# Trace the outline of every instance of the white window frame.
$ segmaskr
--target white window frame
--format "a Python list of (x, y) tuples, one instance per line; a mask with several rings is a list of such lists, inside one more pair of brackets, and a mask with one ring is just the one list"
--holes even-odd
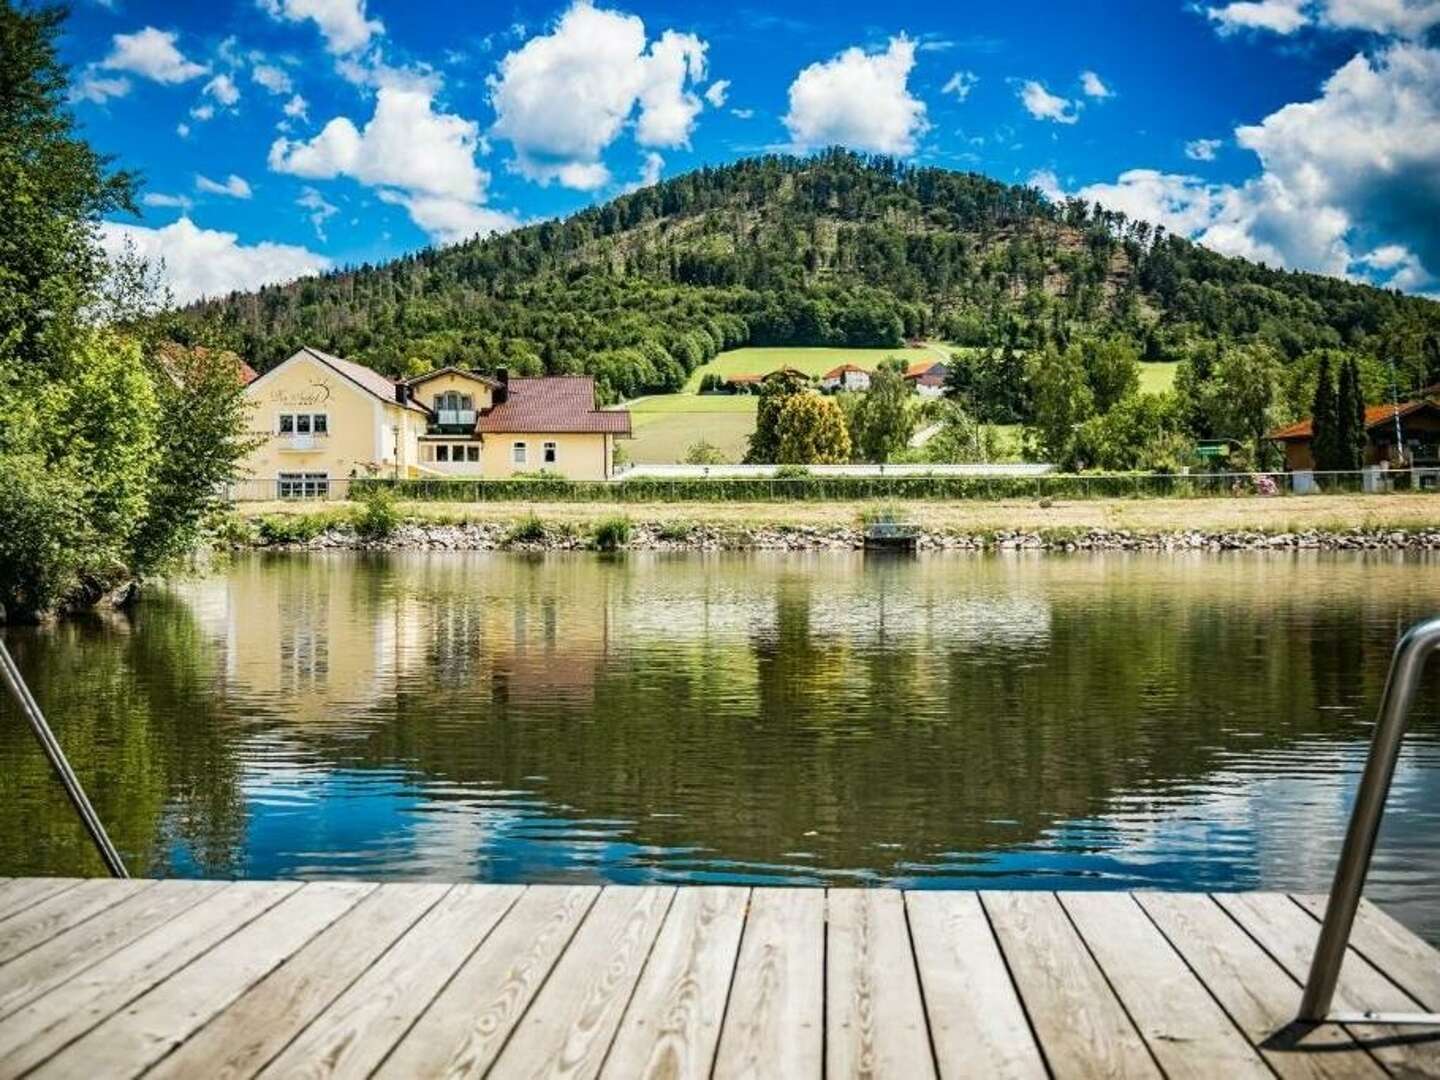
[(281, 499), (324, 499), (329, 497), (330, 481), (328, 472), (295, 471), (277, 473), (277, 497)]
[(528, 464), (528, 444), (523, 441), (516, 441), (512, 443), (512, 464), (517, 465), (524, 465)]
[[(277, 413), (276, 430), (277, 435), (294, 437), (300, 435), (313, 436), (318, 435), (327, 436), (330, 432), (328, 420), (328, 411), (314, 412), (287, 412)], [(301, 416), (305, 418), (310, 430), (303, 432), (299, 430), (299, 420)], [(316, 419), (324, 426), (324, 431), (317, 431), (315, 427)], [(285, 430), (284, 422), (288, 418), (291, 423), (290, 431)]]

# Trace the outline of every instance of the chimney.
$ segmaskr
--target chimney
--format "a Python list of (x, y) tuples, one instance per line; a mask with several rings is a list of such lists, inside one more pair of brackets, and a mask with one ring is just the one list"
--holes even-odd
[(401, 404), (407, 403), (410, 399), (410, 388), (406, 382), (402, 381), (398, 381), (395, 385), (395, 400)]
[(493, 404), (498, 405), (508, 400), (508, 389), (509, 377), (507, 368), (498, 368), (495, 374), (495, 378), (499, 385), (495, 389), (492, 396)]

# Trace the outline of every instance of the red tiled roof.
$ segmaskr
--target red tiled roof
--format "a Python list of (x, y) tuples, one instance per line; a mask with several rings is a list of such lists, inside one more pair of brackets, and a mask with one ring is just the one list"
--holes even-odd
[(762, 382), (765, 376), (756, 374), (738, 374), (724, 377), (724, 381), (733, 384), (750, 384)]
[[(363, 365), (328, 354), (307, 345), (302, 351), (378, 398), (399, 405), (396, 393), (396, 383), (387, 377)], [(403, 402), (404, 407), (429, 414), (429, 410), (419, 403), (412, 400)]]
[(242, 386), (247, 386), (252, 382), (259, 378), (259, 373), (254, 370), (250, 365), (242, 360), (239, 364), (240, 377)]
[(509, 381), (507, 397), (505, 401), (481, 412), (477, 422), (477, 431), (484, 433), (568, 433), (607, 433), (629, 437), (631, 433), (631, 414), (625, 410), (599, 410), (595, 408), (593, 379), (588, 376), (552, 376), (548, 377), (512, 377)]
[(943, 366), (940, 360), (919, 360), (908, 365), (904, 374), (905, 378), (914, 378), (928, 373), (938, 366)]
[(868, 375), (871, 373), (868, 370), (853, 363), (845, 363), (825, 373), (822, 377), (823, 379), (839, 378), (847, 372), (853, 371)]
[[(1440, 409), (1434, 402), (1423, 400), (1398, 403), (1398, 405), (1386, 404), (1367, 406), (1365, 410), (1365, 428), (1369, 430), (1393, 422), (1397, 414), (1402, 419), (1420, 410), (1427, 409)], [(1272, 431), (1266, 438), (1276, 441), (1307, 440), (1313, 437), (1313, 418), (1306, 418)]]

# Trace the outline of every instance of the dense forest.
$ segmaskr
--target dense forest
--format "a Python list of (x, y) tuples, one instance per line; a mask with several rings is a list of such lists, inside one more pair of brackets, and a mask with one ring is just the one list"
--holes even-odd
[(1157, 227), (1076, 199), (1056, 206), (1036, 190), (967, 174), (834, 150), (813, 157), (763, 156), (677, 177), (561, 219), (493, 237), (196, 304), (190, 314), (214, 328), (253, 366), (264, 371), (304, 342), (348, 355), (395, 376), (450, 363), (486, 369), (504, 365), (522, 372), (590, 372), (607, 399), (679, 387), (688, 373), (719, 351), (744, 344), (894, 346), (917, 336), (1020, 352), (1064, 346), (1073, 337), (1126, 337), (1147, 360), (1182, 360), (1217, 343), (1263, 343), (1288, 361), (1320, 348), (1342, 348), (1399, 362), (1403, 383), (1422, 383), (1440, 331), (1440, 304), (1325, 276), (1280, 271), (1217, 254)]

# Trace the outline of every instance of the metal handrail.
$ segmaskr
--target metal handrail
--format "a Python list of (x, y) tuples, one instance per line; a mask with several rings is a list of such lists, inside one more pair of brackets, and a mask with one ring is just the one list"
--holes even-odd
[(99, 852), (102, 860), (113, 877), (128, 878), (129, 874), (118, 851), (114, 846), (23, 678), (4, 642), (0, 639), (0, 675), (38, 739), (45, 754), (65, 789), (66, 793)]
[(1405, 1014), (1401, 1016), (1372, 1012), (1331, 1014), (1331, 1004), (1374, 850), (1408, 717), (1428, 658), (1440, 649), (1440, 616), (1413, 625), (1396, 645), (1376, 724), (1367, 762), (1362, 776), (1297, 1018), (1303, 1022), (1440, 1024), (1440, 1014)]

